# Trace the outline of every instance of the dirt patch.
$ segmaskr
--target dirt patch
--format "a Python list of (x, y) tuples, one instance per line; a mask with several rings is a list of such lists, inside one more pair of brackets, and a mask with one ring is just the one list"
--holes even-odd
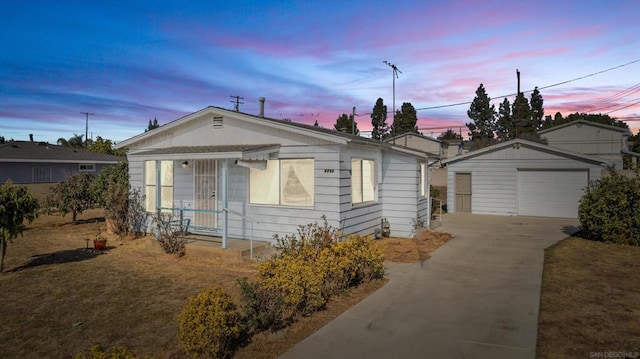
[(376, 242), (384, 252), (385, 260), (393, 262), (408, 263), (423, 261), (429, 259), (432, 253), (454, 237), (447, 233), (428, 231), (419, 231), (417, 235), (413, 238), (384, 238)]
[[(545, 250), (545, 262), (543, 276), (537, 350), (537, 358), (578, 358), (601, 357), (608, 353), (615, 353), (616, 357), (640, 357), (640, 274), (640, 248), (595, 242), (575, 237), (570, 237)], [(623, 352), (636, 353), (636, 356), (617, 356)]]
[[(40, 216), (23, 235), (9, 245), (5, 262), (5, 273), (0, 275), (0, 286), (4, 305), (0, 307), (0, 351), (3, 357), (16, 358), (71, 357), (97, 343), (108, 348), (119, 345), (132, 349), (140, 355), (155, 358), (183, 358), (177, 339), (177, 316), (187, 298), (212, 285), (220, 286), (237, 300), (239, 296), (236, 279), (242, 277), (254, 278), (257, 268), (256, 264), (248, 261), (184, 256), (179, 258), (150, 250), (144, 238), (134, 240), (107, 233), (102, 210), (90, 210), (80, 215), (81, 224), (70, 225), (70, 217)], [(283, 333), (255, 337), (252, 343), (236, 352), (238, 358), (265, 358), (276, 357), (385, 284), (384, 279), (362, 285), (330, 301), (326, 310), (301, 319)], [(421, 250), (427, 247), (416, 240), (401, 240), (409, 243), (410, 252), (397, 254), (401, 257), (416, 254), (415, 261), (422, 257)], [(99, 234), (108, 239), (107, 251), (92, 250), (92, 240)], [(392, 239), (384, 239), (380, 244)]]

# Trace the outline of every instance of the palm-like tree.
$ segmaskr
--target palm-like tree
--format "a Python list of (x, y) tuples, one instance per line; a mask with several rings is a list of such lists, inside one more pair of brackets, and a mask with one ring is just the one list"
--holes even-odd
[(64, 138), (60, 138), (57, 140), (57, 144), (60, 145), (67, 147), (78, 148), (82, 148), (84, 145), (84, 141), (83, 139), (84, 135), (80, 134), (81, 135), (76, 134), (68, 139), (68, 140)]

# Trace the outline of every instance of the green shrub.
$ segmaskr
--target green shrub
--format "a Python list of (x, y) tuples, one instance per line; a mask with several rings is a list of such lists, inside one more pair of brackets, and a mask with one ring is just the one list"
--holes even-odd
[(285, 254), (261, 263), (259, 271), (259, 275), (258, 284), (263, 290), (271, 292), (280, 297), (284, 305), (283, 313), (284, 321), (290, 321), (298, 315), (307, 315), (324, 307), (326, 303), (326, 299), (323, 295), (323, 286), (324, 274), (321, 268), (314, 265), (315, 261), (307, 260), (302, 256), (296, 256)]
[(115, 347), (108, 351), (100, 345), (95, 345), (90, 347), (88, 352), (76, 355), (74, 359), (134, 359), (138, 358), (134, 352), (124, 347)]
[(604, 177), (589, 184), (579, 206), (579, 220), (587, 238), (599, 241), (630, 245), (640, 245), (640, 179), (637, 175), (633, 178), (624, 177), (613, 170), (609, 168), (609, 177)]
[(246, 277), (238, 280), (238, 284), (240, 288), (242, 302), (244, 321), (247, 327), (248, 334), (252, 334), (267, 330), (274, 331), (286, 327), (289, 323), (284, 312), (285, 308), (282, 296), (278, 293), (267, 289), (263, 286), (258, 284), (258, 282), (249, 282)]
[(179, 339), (185, 351), (195, 357), (204, 357), (223, 358), (230, 357), (244, 333), (244, 328), (241, 324), (241, 317), (229, 295), (220, 288), (214, 287), (203, 291), (196, 296), (189, 298), (188, 302), (179, 315)]

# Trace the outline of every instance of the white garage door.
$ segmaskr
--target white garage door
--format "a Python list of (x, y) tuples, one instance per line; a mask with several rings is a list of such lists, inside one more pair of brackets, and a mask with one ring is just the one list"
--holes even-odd
[(550, 217), (577, 218), (578, 212), (578, 202), (584, 193), (583, 190), (588, 184), (588, 173), (586, 170), (582, 171), (563, 171), (557, 170), (553, 171), (537, 170), (533, 171), (525, 170), (519, 170), (518, 175), (518, 215)]

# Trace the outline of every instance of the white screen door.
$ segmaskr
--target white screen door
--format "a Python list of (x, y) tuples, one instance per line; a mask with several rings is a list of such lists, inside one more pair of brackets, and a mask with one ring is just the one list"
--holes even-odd
[(216, 201), (217, 167), (217, 160), (194, 160), (195, 184), (194, 208), (196, 211), (194, 214), (194, 226), (203, 229), (213, 229), (217, 227), (217, 213), (213, 212), (217, 209)]

